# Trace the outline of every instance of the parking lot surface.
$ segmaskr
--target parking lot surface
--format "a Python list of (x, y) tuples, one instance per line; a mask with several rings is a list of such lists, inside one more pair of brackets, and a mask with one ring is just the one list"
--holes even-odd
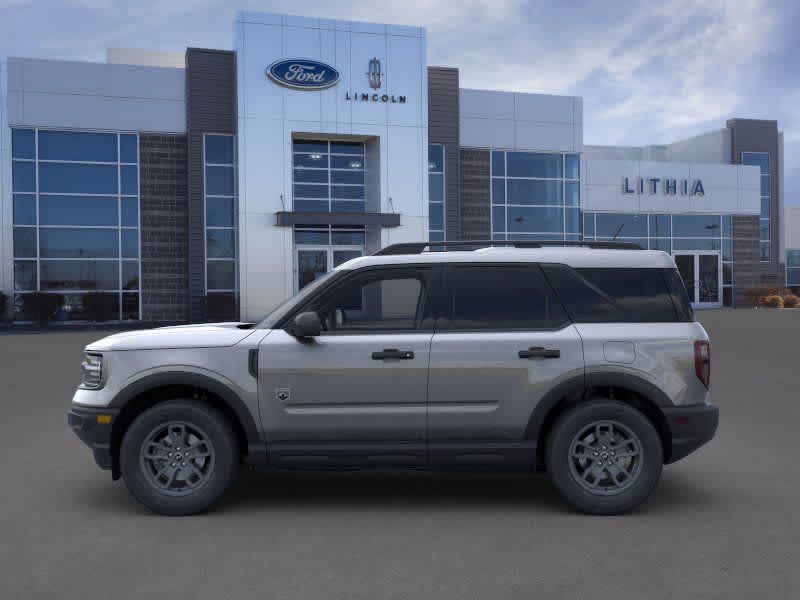
[(345, 473), (246, 471), (212, 514), (185, 518), (156, 517), (135, 502), (123, 485), (95, 467), (90, 453), (66, 426), (65, 413), (79, 375), (80, 350), (86, 343), (105, 334), (96, 331), (0, 334), (0, 486), (0, 598), (232, 598), (304, 599), (455, 598), (647, 598), (800, 598), (800, 311), (730, 310), (698, 313), (712, 340), (712, 394), (722, 411), (717, 439), (685, 460), (667, 467), (652, 498), (634, 514), (620, 517), (590, 517), (573, 513), (558, 499), (544, 475), (448, 475), (417, 472), (355, 472)]

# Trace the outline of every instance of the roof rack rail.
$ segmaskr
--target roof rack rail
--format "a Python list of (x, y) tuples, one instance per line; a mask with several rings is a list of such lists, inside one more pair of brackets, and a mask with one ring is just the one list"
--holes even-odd
[(610, 249), (643, 250), (640, 245), (632, 242), (610, 241), (575, 241), (553, 240), (525, 241), (517, 240), (465, 240), (461, 241), (419, 242), (391, 244), (373, 253), (373, 256), (408, 254), (419, 254), (428, 251), (476, 250), (489, 247), (540, 248), (547, 246), (578, 247), (585, 247), (595, 249)]

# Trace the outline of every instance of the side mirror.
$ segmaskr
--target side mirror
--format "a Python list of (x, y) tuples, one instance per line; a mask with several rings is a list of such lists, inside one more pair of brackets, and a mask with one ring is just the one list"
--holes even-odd
[(294, 320), (293, 326), (290, 332), (294, 337), (301, 338), (315, 337), (320, 335), (322, 330), (322, 325), (319, 316), (316, 312), (304, 312), (297, 315)]

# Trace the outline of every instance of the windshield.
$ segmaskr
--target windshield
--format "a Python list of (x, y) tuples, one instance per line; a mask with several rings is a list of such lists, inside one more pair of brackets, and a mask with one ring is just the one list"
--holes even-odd
[(291, 309), (298, 304), (303, 302), (306, 298), (327, 281), (337, 272), (335, 270), (322, 275), (306, 286), (296, 294), (290, 297), (275, 308), (262, 319), (257, 325), (258, 328), (272, 328)]

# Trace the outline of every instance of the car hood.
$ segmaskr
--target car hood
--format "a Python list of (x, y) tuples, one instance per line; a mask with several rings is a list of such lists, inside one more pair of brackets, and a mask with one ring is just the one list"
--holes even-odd
[(219, 347), (233, 346), (254, 332), (251, 323), (227, 322), (164, 327), (152, 329), (131, 331), (115, 334), (90, 343), (86, 349), (90, 351), (101, 351), (136, 350), (184, 348)]

